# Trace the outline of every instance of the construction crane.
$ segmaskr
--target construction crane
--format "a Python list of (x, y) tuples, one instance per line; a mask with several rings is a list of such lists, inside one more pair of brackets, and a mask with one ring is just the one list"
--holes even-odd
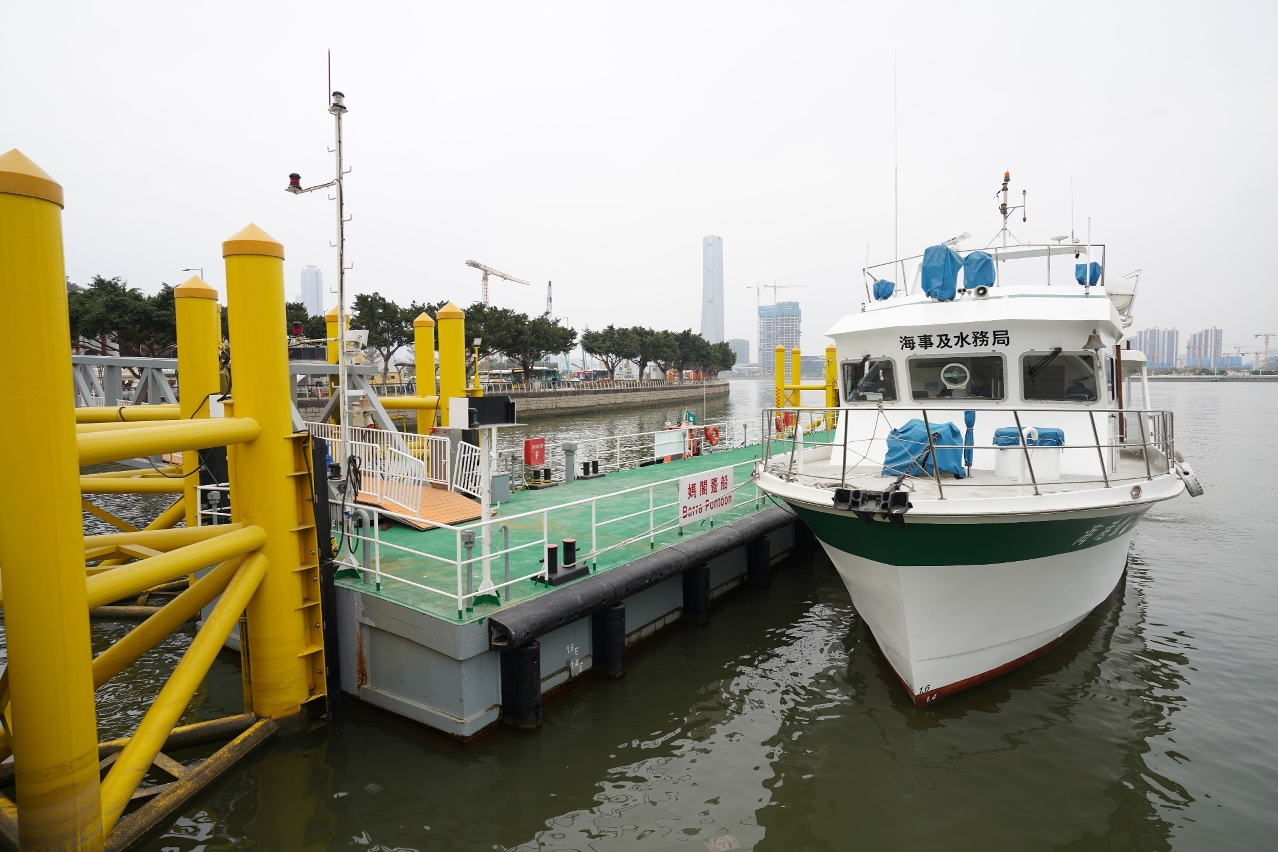
[(1235, 355), (1234, 357), (1238, 359), (1239, 365), (1241, 368), (1242, 358), (1243, 355), (1253, 354), (1259, 354), (1242, 349), (1242, 346), (1238, 344), (1232, 344), (1231, 346), (1235, 351)]
[(486, 307), (489, 303), (488, 282), (490, 274), (512, 282), (528, 285), (528, 281), (518, 279), (473, 260), (466, 260), (466, 265), (479, 270), (482, 272), (482, 302)]
[(1269, 359), (1269, 346), (1271, 337), (1278, 337), (1278, 333), (1263, 333), (1254, 335), (1257, 338), (1263, 338), (1264, 342), (1263, 357), (1262, 365), (1259, 369), (1268, 371), (1270, 362)]

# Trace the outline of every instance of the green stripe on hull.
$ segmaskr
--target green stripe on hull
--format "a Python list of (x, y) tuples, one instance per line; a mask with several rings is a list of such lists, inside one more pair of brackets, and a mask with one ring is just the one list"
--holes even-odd
[(790, 504), (820, 541), (839, 550), (883, 564), (899, 566), (931, 566), (992, 564), (1040, 558), (1084, 549), (1113, 540), (1130, 532), (1148, 507), (1116, 512), (1102, 517), (1032, 518), (1001, 522), (979, 517), (964, 523), (929, 523), (917, 521), (906, 515), (904, 529), (878, 519), (866, 526), (851, 512), (826, 513), (800, 505)]

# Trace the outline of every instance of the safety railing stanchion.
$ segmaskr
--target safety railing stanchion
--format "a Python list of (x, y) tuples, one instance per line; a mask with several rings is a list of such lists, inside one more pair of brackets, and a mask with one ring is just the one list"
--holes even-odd
[(1106, 488), (1110, 487), (1107, 470), (1097, 428), (1094, 417), (1095, 412), (1089, 409), (1089, 419), (1093, 433), (1095, 443), (1102, 474)]
[(591, 499), (591, 552), (592, 570), (597, 570), (597, 498)]
[(1019, 441), (1023, 449), (1028, 469), (1033, 486), (1035, 495), (1039, 495), (1040, 493), (1035, 476), (1026, 438), (1020, 419), (1018, 410), (1014, 409), (1012, 410), (1016, 423)]
[[(380, 549), (380, 520), (378, 515), (378, 511), (374, 508), (372, 516), (373, 525), (372, 536), (373, 551), (372, 556), (374, 564), (375, 582), (375, 589), (381, 592)], [(365, 546), (369, 543), (366, 539)]]
[(464, 620), (465, 610), (462, 589), (462, 569), (461, 546), (461, 529), (456, 529), (455, 534), (456, 581), (456, 598), (459, 621)]
[[(841, 413), (843, 417), (843, 440), (841, 462), (841, 467), (840, 488), (846, 488), (846, 461), (847, 445), (849, 426), (847, 419), (846, 409), (842, 409)], [(836, 417), (836, 429), (837, 427), (837, 415)]]
[(1152, 481), (1152, 474), (1149, 462), (1149, 431), (1144, 412), (1139, 411), (1135, 413), (1140, 426), (1142, 441), (1142, 455), (1144, 459), (1147, 477), (1147, 481)]
[[(939, 464), (937, 463), (935, 447), (926, 408), (922, 412), (928, 439), (929, 454), (933, 469), (934, 480), (938, 489), (938, 498), (944, 500), (944, 494), (939, 475)], [(921, 473), (926, 474), (925, 468)]]
[(649, 495), (649, 530), (650, 550), (655, 548), (655, 522), (654, 499), (654, 486), (650, 485), (648, 489)]
[(503, 523), (500, 527), (502, 535), (502, 542), (504, 569), (503, 596), (506, 601), (509, 601), (510, 595), (510, 563), (509, 540), (509, 526)]
[[(548, 510), (542, 510), (543, 530), (543, 537), (541, 550), (544, 558), (549, 543), (548, 526)], [(548, 581), (549, 576), (548, 565), (543, 564), (543, 573)]]

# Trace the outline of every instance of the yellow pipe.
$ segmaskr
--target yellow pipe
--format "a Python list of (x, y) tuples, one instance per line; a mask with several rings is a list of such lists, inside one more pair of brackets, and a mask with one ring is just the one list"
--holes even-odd
[(120, 478), (160, 478), (166, 476), (180, 476), (182, 472), (180, 467), (167, 465), (156, 468), (116, 470), (85, 474), (81, 474), (82, 481), (86, 479), (93, 480)]
[(200, 611), (226, 588), (243, 561), (243, 557), (236, 557), (218, 565), (154, 614), (117, 641), (92, 661), (94, 688), (100, 687)]
[(131, 405), (115, 407), (83, 407), (74, 409), (75, 418), (74, 422), (78, 424), (115, 422), (135, 422), (175, 420), (180, 416), (179, 406), (172, 404), (158, 404), (154, 405)]
[(834, 345), (828, 345), (825, 350), (825, 380), (826, 406), (833, 409), (839, 406), (837, 383), (837, 361), (836, 349)]
[[(791, 365), (790, 384), (795, 385), (801, 384), (801, 349), (797, 346), (790, 350)], [(796, 407), (801, 406), (801, 395), (799, 390), (791, 390), (789, 396), (791, 406)]]
[(383, 407), (390, 410), (428, 410), (432, 411), (438, 407), (438, 396), (421, 397), (417, 396), (405, 396), (403, 397), (388, 397), (380, 398)]
[(80, 479), (80, 489), (82, 494), (122, 494), (137, 493), (160, 494), (181, 494), (185, 488), (182, 478), (173, 479), (148, 477), (126, 478), (122, 477), (93, 479), (82, 475)]
[[(0, 565), (4, 565), (7, 599), (5, 622), (12, 704), (12, 725), (22, 734), (14, 740), (19, 841), (24, 850), (100, 850), (103, 844), (96, 731), (75, 427), (74, 391), (69, 361), (70, 339), (61, 225), (62, 187), (16, 149), (0, 156), (0, 313), (12, 327), (0, 337), (0, 355), (7, 364), (40, 364), (43, 372), (36, 381), (11, 383), (6, 401), (10, 411), (30, 414), (0, 418), (0, 445), (9, 449), (4, 476), (10, 487), (0, 488), (0, 512), (5, 532), (0, 535)], [(31, 415), (40, 417), (40, 428), (31, 428)]]
[[(434, 398), (435, 408), (439, 408), (439, 397), (434, 394), (436, 390), (435, 347), (434, 341), (435, 331), (435, 322), (427, 313), (423, 312), (414, 320), (414, 355), (416, 375), (416, 390), (419, 398)], [(428, 419), (423, 413), (419, 413), (417, 419), (417, 434), (429, 434), (434, 420), (433, 412)]]
[(177, 419), (172, 419), (136, 422), (76, 423), (76, 434), (85, 434), (95, 432), (107, 432), (131, 429), (138, 429), (148, 427), (163, 426), (173, 422)]
[(102, 827), (108, 832), (116, 823), (202, 681), (240, 615), (263, 582), (268, 569), (266, 556), (255, 554), (245, 561), (170, 676), (102, 783)]
[(827, 388), (826, 384), (822, 383), (823, 384), (788, 384), (784, 385), (784, 389), (790, 391), (825, 391)]
[(199, 449), (226, 444), (251, 441), (262, 432), (258, 423), (249, 418), (182, 421), (140, 429), (93, 433), (78, 435), (79, 465), (83, 466), (179, 451)]
[(185, 496), (178, 498), (149, 524), (145, 527), (143, 531), (154, 531), (170, 529), (179, 521), (184, 519), (186, 515), (186, 499)]
[[(179, 410), (183, 420), (209, 419), (213, 396), (220, 392), (219, 346), (221, 342), (220, 315), (217, 291), (196, 275), (174, 288), (178, 358)], [(183, 452), (185, 519), (188, 527), (197, 526), (199, 507), (196, 488), (199, 484), (199, 457), (197, 451)]]
[(283, 247), (257, 226), (250, 225), (223, 244), (232, 350), (240, 361), (253, 367), (235, 374), (235, 413), (261, 423), (261, 437), (236, 447), (232, 507), (233, 519), (257, 525), (267, 533), (262, 552), (269, 563), (260, 588), (247, 609), (252, 710), (265, 719), (296, 715), (312, 690), (311, 660), (305, 657), (309, 634), (304, 588), (307, 577), (297, 571), (307, 550), (315, 550), (314, 538), (304, 549), (305, 535), (315, 533), (310, 503), (299, 495), (298, 480), (290, 475), (306, 466), (298, 451), (306, 446), (294, 440), (289, 397), (289, 370), (286, 338), (278, 331), (285, 326)]
[(788, 395), (785, 390), (785, 348), (781, 345), (776, 345), (774, 355), (774, 384), (775, 388), (774, 399), (774, 407), (780, 408), (786, 406), (788, 402)]
[(104, 605), (190, 573), (258, 549), (267, 541), (267, 535), (261, 527), (249, 526), (235, 532), (116, 568), (87, 578), (84, 582), (87, 588), (88, 609)]
[(242, 530), (244, 526), (240, 524), (219, 525), (194, 528), (160, 529), (135, 533), (109, 533), (83, 537), (85, 549), (130, 544), (137, 544), (161, 551), (173, 550), (196, 543), (205, 541)]
[[(466, 354), (464, 324), (465, 314), (453, 302), (449, 302), (436, 313), (439, 342), (439, 407), (442, 426), (449, 427), (448, 402), (451, 398), (466, 397), (465, 376), (466, 368), (465, 364)], [(459, 424), (457, 428), (464, 428), (465, 424)]]
[(107, 510), (94, 504), (86, 499), (81, 498), (81, 506), (82, 510), (119, 529), (128, 532), (139, 532), (140, 530), (135, 526), (119, 518), (115, 515)]

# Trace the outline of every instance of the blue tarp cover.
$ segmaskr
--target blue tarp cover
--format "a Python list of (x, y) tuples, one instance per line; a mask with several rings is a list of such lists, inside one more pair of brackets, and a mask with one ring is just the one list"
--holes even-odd
[(921, 274), (921, 286), (925, 294), (940, 301), (954, 300), (957, 290), (957, 274), (963, 263), (959, 255), (949, 247), (943, 244), (926, 248), (923, 259)]
[(1101, 265), (1096, 262), (1090, 262), (1090, 281), (1085, 282), (1085, 277), (1088, 264), (1075, 263), (1075, 273), (1076, 281), (1081, 285), (1087, 284), (1091, 285), (1095, 285), (1099, 282), (1101, 275)]
[(965, 289), (973, 289), (980, 286), (993, 286), (996, 278), (996, 272), (993, 260), (990, 254), (982, 251), (973, 251), (963, 260), (964, 280)]
[(893, 295), (895, 287), (894, 283), (883, 279), (879, 279), (874, 283), (873, 290), (873, 295), (875, 300), (885, 300), (889, 298)]
[[(928, 434), (923, 419), (912, 419), (903, 426), (892, 430), (888, 437), (883, 476), (899, 476), (903, 473), (910, 476), (932, 475), (934, 471), (933, 459), (928, 450)], [(958, 478), (963, 478), (967, 475), (963, 463), (963, 438), (957, 425), (945, 422), (932, 424), (932, 432), (937, 435), (935, 455), (941, 471), (952, 473)], [(919, 464), (926, 453), (927, 457), (925, 464)]]
[[(1038, 433), (1036, 438), (1027, 440), (1028, 446), (1059, 447), (1064, 445), (1065, 437), (1062, 429), (1053, 427), (1031, 427)], [(1017, 427), (1002, 427), (995, 430), (994, 439), (994, 445), (1001, 447), (1019, 446)]]

